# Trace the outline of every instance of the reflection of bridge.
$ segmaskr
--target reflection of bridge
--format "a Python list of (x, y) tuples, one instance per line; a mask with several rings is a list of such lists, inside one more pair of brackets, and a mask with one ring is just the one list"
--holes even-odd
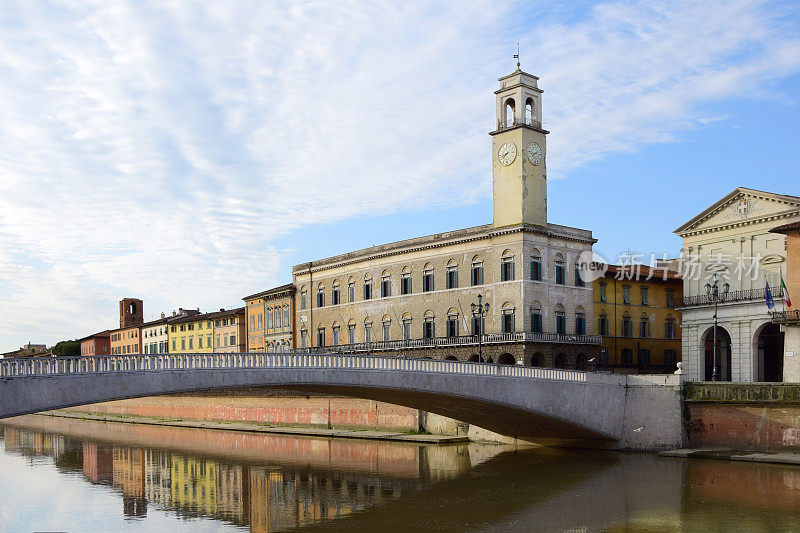
[(543, 368), (390, 357), (326, 354), (253, 354), (194, 354), (15, 359), (0, 361), (0, 418), (111, 400), (202, 390), (261, 386), (320, 392), (372, 399), (424, 410), (461, 420), (506, 435), (543, 443), (578, 441), (598, 447), (655, 448), (681, 445), (680, 398), (676, 376), (626, 376)]

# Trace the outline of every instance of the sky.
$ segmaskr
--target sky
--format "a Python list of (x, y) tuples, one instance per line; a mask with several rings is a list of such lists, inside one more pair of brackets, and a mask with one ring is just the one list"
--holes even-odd
[(681, 245), (673, 230), (739, 185), (800, 196), (800, 4), (789, 1), (504, 2), (500, 1), (378, 2), (333, 1), (113, 2), (4, 1), (0, 14), (0, 353), (29, 342), (50, 344), (117, 326), (119, 299), (136, 296), (144, 301), (145, 320), (180, 307), (209, 311), (243, 305), (243, 296), (289, 282), (294, 264), (383, 243), (491, 222), (491, 139), (498, 77), (513, 72), (518, 41), (523, 70), (539, 76), (547, 141), (549, 221), (593, 230), (596, 251), (613, 261), (623, 252), (676, 256)]

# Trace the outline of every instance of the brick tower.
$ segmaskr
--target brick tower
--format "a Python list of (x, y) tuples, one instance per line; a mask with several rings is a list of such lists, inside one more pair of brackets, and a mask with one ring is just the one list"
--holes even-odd
[(143, 324), (143, 304), (142, 300), (135, 298), (125, 298), (119, 302), (120, 329), (121, 328), (131, 327)]

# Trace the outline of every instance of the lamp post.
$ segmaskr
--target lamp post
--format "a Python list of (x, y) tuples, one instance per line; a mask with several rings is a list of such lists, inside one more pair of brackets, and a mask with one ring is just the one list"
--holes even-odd
[(707, 283), (705, 287), (706, 289), (707, 295), (711, 296), (714, 303), (714, 313), (713, 317), (714, 321), (713, 338), (713, 366), (712, 381), (719, 381), (719, 372), (717, 360), (717, 327), (718, 319), (717, 315), (718, 311), (718, 301), (726, 299), (726, 298), (730, 288), (730, 284), (726, 282), (723, 285), (722, 295), (720, 295), (718, 284), (717, 274), (714, 272), (713, 284)]
[(487, 314), (490, 307), (488, 303), (482, 305), (482, 296), (480, 293), (477, 297), (478, 301), (477, 306), (474, 302), (470, 304), (473, 317), (478, 319), (477, 331), (479, 343), (479, 347), (478, 362), (483, 362), (482, 355), (482, 347), (483, 325), (484, 321), (483, 318), (485, 314)]

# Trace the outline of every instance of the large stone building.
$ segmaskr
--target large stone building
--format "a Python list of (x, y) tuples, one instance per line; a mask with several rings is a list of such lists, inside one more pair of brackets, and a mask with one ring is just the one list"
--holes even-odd
[(681, 314), (679, 310), (682, 300), (682, 281), (680, 275), (666, 267), (662, 268), (633, 264), (623, 265), (610, 265), (603, 276), (594, 281), (594, 310), (597, 322), (596, 332), (603, 337), (598, 360), (597, 368), (626, 373), (672, 373), (681, 357)]
[(691, 380), (711, 380), (713, 375), (714, 345), (714, 292), (706, 287), (717, 281), (717, 363), (720, 379), (728, 381), (783, 381), (783, 335), (778, 325), (772, 322), (765, 300), (766, 282), (770, 285), (776, 306), (780, 308), (784, 305), (780, 283), (781, 271), (786, 275), (786, 235), (770, 231), (784, 224), (800, 221), (800, 197), (766, 192), (739, 187), (674, 231), (683, 239), (683, 325), (682, 329), (683, 371)]
[(784, 295), (785, 308), (775, 309), (771, 314), (773, 323), (779, 325), (784, 335), (783, 381), (788, 382), (800, 382), (800, 220), (773, 228), (772, 233), (782, 234), (786, 236), (786, 254), (787, 260), (784, 272), (784, 281), (788, 294)]
[[(580, 255), (591, 251), (594, 240), (590, 231), (549, 223), (547, 219), (546, 132), (541, 126), (541, 94), (536, 77), (518, 70), (501, 78), (496, 95), (497, 127), (492, 133), (494, 223), (396, 242), (294, 266), (293, 273), (299, 304), (295, 313), (300, 349), (352, 352), (399, 352), (409, 356), (477, 360), (480, 339), (485, 361), (574, 367), (597, 353), (600, 338), (591, 334), (594, 323), (591, 288), (582, 282), (577, 269)], [(482, 321), (471, 312), (479, 297), (490, 306)], [(578, 317), (583, 317), (584, 331), (575, 329)]]

